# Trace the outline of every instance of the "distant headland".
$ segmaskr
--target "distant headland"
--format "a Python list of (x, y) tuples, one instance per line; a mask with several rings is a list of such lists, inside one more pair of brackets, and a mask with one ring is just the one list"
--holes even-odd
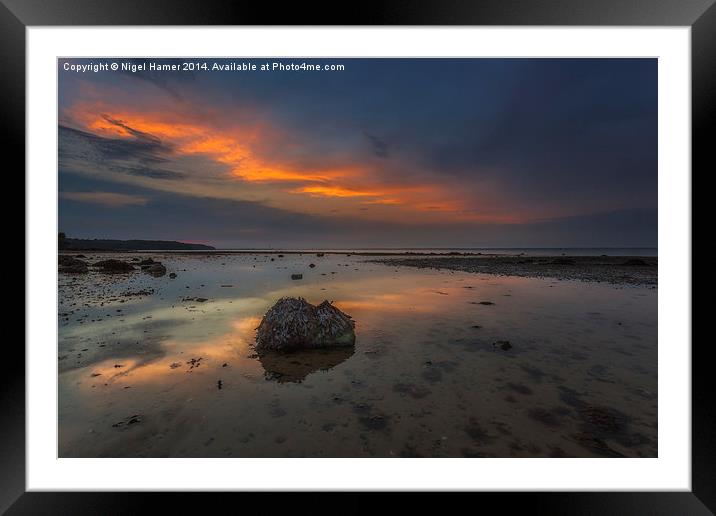
[(176, 241), (154, 240), (142, 240), (84, 239), (70, 238), (66, 237), (64, 233), (59, 233), (58, 238), (58, 246), (60, 251), (77, 251), (81, 250), (86, 251), (146, 251), (153, 250), (158, 251), (181, 250), (214, 250), (215, 248), (209, 245), (189, 243)]

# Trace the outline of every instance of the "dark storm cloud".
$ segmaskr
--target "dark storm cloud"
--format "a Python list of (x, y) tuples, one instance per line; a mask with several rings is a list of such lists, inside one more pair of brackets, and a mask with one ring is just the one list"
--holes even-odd
[(548, 190), (550, 195), (579, 194), (585, 185), (601, 185), (602, 193), (655, 187), (657, 133), (656, 118), (657, 85), (655, 60), (542, 60), (524, 63), (519, 75), (512, 84), (507, 84), (500, 98), (499, 107), (489, 119), (464, 120), (449, 127), (451, 134), (445, 143), (426, 147), (425, 157), (435, 169), (455, 174), (468, 175), (496, 171), (502, 181), (521, 182), (524, 188), (534, 191)]
[(92, 169), (96, 171), (109, 171), (113, 173), (162, 179), (178, 179), (185, 177), (184, 173), (162, 168), (162, 165), (169, 164), (170, 160), (171, 149), (161, 143), (159, 139), (145, 133), (134, 131), (135, 139), (106, 138), (60, 125), (58, 129), (59, 161), (60, 169), (68, 171)]
[(157, 179), (179, 179), (186, 176), (184, 173), (156, 168), (151, 168), (126, 164), (122, 165), (110, 165), (103, 167), (106, 169), (119, 174), (125, 174), (135, 176), (145, 177)]
[(363, 133), (368, 140), (372, 147), (374, 155), (381, 158), (388, 158), (390, 153), (389, 152), (389, 147), (387, 143), (376, 136), (375, 136), (365, 131)]
[(157, 137), (148, 133), (137, 130), (131, 127), (121, 120), (117, 120), (106, 114), (102, 114), (101, 117), (105, 120), (111, 124), (121, 128), (125, 130), (137, 139), (145, 141), (158, 147), (161, 147), (161, 140)]
[[(318, 77), (309, 74), (241, 76), (239, 103), (262, 106), (266, 114), (280, 126), (302, 136), (307, 157), (352, 154), (355, 159), (392, 156), (387, 140), (400, 146), (400, 160), (383, 172), (388, 177), (442, 175), (473, 180), (491, 180), (515, 191), (521, 202), (549, 197), (555, 204), (566, 199), (586, 199), (601, 195), (644, 206), (652, 205), (656, 187), (657, 105), (657, 61), (653, 59), (468, 59), (410, 60), (345, 60), (346, 72)], [(218, 102), (235, 98), (236, 93), (226, 76), (214, 76)], [(275, 154), (295, 152), (288, 146), (270, 149)], [(367, 138), (369, 146), (355, 145), (360, 138)]]

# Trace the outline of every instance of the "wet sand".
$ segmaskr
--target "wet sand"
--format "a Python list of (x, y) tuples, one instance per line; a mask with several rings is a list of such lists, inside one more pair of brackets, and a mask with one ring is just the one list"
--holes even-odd
[(420, 268), (429, 268), (509, 276), (564, 279), (656, 287), (658, 283), (658, 259), (654, 257), (624, 256), (619, 257), (595, 256), (544, 256), (536, 257), (514, 256), (471, 256), (446, 256), (410, 258), (384, 258), (372, 261), (379, 263)]
[[(501, 273), (428, 266), (418, 268), (402, 263), (371, 263), (366, 256), (305, 253), (178, 254), (174, 253), (85, 253), (88, 261), (153, 257), (166, 265), (167, 274), (158, 278), (140, 271), (106, 275), (91, 267), (89, 274), (59, 274), (58, 343), (60, 457), (655, 457), (657, 453), (657, 298), (655, 266), (649, 266), (655, 281), (589, 282)], [(264, 313), (280, 296), (301, 296), (316, 304), (327, 298), (356, 320), (356, 344), (352, 348), (258, 358), (253, 348), (255, 329)], [(483, 260), (475, 257), (436, 257), (423, 260)]]

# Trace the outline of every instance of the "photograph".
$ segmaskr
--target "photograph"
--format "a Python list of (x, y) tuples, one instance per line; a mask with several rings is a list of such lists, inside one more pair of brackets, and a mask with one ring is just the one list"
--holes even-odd
[(516, 58), (101, 57), (57, 57), (57, 171), (57, 219), (57, 450), (59, 458), (440, 458), (659, 458), (658, 334), (658, 173), (659, 59), (650, 57)]

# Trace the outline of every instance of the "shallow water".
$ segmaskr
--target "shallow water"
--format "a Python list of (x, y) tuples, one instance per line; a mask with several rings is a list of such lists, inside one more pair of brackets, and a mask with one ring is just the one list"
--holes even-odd
[[(152, 253), (179, 277), (155, 277), (139, 272), (128, 275), (59, 275), (59, 455), (63, 457), (295, 457), (424, 456), (475, 457), (606, 456), (653, 457), (657, 455), (657, 289), (392, 267), (365, 261), (366, 257), (334, 255), (192, 255)], [(354, 349), (258, 358), (253, 351), (254, 330), (264, 312), (281, 296), (301, 296), (316, 304), (327, 298), (355, 319), (357, 340)], [(123, 295), (151, 288), (152, 295)], [(291, 280), (291, 273), (303, 273), (303, 280)]]

